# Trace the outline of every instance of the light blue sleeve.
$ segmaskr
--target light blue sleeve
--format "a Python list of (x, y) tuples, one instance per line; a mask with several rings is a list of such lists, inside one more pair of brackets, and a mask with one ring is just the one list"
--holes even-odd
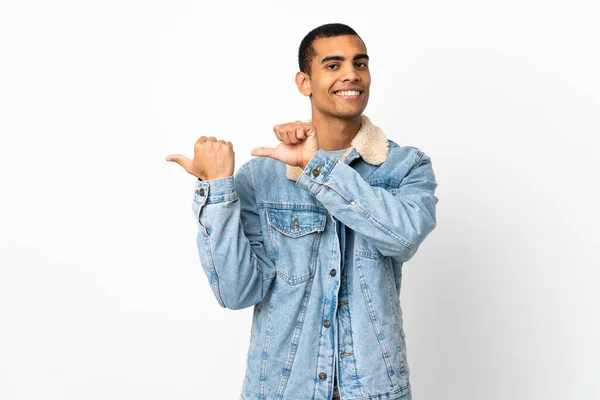
[(263, 236), (253, 188), (246, 169), (243, 165), (234, 176), (208, 181), (197, 181), (192, 206), (198, 227), (197, 244), (201, 265), (208, 278), (212, 290), (218, 302), (222, 307), (237, 310), (257, 304), (263, 299), (275, 275), (275, 266), (267, 256), (263, 243)]
[(402, 182), (394, 194), (381, 187), (373, 187), (363, 179), (359, 173), (348, 165), (333, 158), (320, 148), (307, 165), (295, 184), (313, 193), (320, 202), (337, 218), (359, 235), (365, 236), (374, 247), (385, 256), (391, 256), (402, 262), (408, 261), (414, 256), (419, 246), (436, 226), (436, 206), (438, 199), (435, 195), (436, 182), (430, 158), (417, 148), (414, 164), (406, 176), (396, 176)]

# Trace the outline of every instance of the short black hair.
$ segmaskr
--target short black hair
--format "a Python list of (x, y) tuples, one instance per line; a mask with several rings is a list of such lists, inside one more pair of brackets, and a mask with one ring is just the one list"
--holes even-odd
[(316, 54), (313, 44), (316, 39), (335, 37), (346, 35), (355, 35), (362, 40), (355, 30), (347, 25), (339, 23), (330, 23), (318, 27), (309, 32), (302, 40), (299, 48), (298, 57), (298, 62), (300, 71), (311, 75), (311, 64)]

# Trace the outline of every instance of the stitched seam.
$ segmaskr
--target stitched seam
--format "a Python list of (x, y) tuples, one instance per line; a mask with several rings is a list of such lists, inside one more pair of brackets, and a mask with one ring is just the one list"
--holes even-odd
[[(253, 252), (250, 245), (251, 252), (250, 250), (250, 263), (251, 269), (255, 269), (259, 272), (262, 277), (262, 281), (266, 280), (264, 276), (262, 268), (259, 262), (257, 261), (259, 261), (258, 257), (254, 251)], [(243, 232), (243, 226), (240, 220), (239, 224), (240, 230), (241, 228)]]
[[(354, 346), (355, 341), (354, 336), (354, 330), (352, 326), (352, 316), (351, 307), (348, 307), (347, 311), (348, 313), (348, 317), (350, 329), (351, 348), (355, 351)], [(357, 379), (353, 382), (358, 386), (360, 396), (365, 396), (363, 389), (363, 385), (360, 380), (361, 379)], [(357, 363), (357, 358), (356, 356), (352, 358), (352, 362), (354, 365), (354, 370), (357, 377), (360, 376)], [(344, 302), (347, 304), (349, 302)], [(340, 392), (341, 395), (341, 389)]]
[(261, 367), (261, 374), (259, 383), (260, 389), (260, 400), (265, 399), (265, 382), (267, 378), (266, 373), (268, 353), (270, 339), (272, 319), (272, 312), (274, 301), (274, 291), (271, 295), (271, 302), (269, 308), (268, 320), (267, 325), (265, 336), (265, 341), (263, 347)]
[(307, 307), (308, 301), (312, 292), (312, 286), (313, 280), (309, 280), (306, 288), (299, 315), (297, 320), (291, 349), (283, 372), (283, 376), (277, 392), (278, 396), (277, 399), (283, 399), (283, 395), (288, 382), (292, 367), (294, 362), (303, 325), (305, 316), (307, 311)]
[(226, 308), (222, 295), (220, 290), (219, 279), (216, 269), (214, 265), (211, 249), (211, 244), (210, 237), (211, 236), (207, 235), (205, 241), (207, 256), (210, 267), (212, 272), (216, 277), (215, 281), (210, 283), (216, 288), (217, 299), (222, 306)]
[(207, 194), (207, 197), (206, 204), (217, 204), (225, 202), (229, 202), (237, 200), (238, 197), (236, 192), (232, 193), (224, 194), (210, 194), (210, 199)]
[(406, 385), (400, 386), (398, 390), (390, 391), (376, 394), (368, 395), (363, 397), (357, 398), (350, 398), (346, 400), (364, 400), (377, 399), (389, 398), (389, 396), (393, 396), (398, 395), (401, 397), (405, 395), (409, 392), (409, 388), (410, 386), (411, 385), (407, 384)]
[(394, 373), (390, 358), (390, 354), (386, 344), (381, 326), (375, 315), (375, 311), (372, 302), (360, 264), (357, 258), (357, 269), (359, 276), (360, 284), (366, 303), (371, 321), (375, 329), (376, 336), (381, 348), (383, 358), (386, 365), (388, 374), (392, 387), (396, 388), (397, 386), (394, 382)]
[[(321, 326), (319, 338), (319, 349), (322, 347), (321, 346), (321, 341), (323, 341), (325, 337), (324, 333), (325, 329), (330, 329), (324, 327), (322, 323)], [(326, 313), (326, 307), (329, 303), (326, 297), (323, 300), (323, 304), (322, 308), (321, 315), (325, 315)], [(317, 398), (317, 387), (320, 385), (314, 385), (313, 394), (313, 400)], [(318, 362), (317, 362), (315, 367), (315, 371), (314, 376), (318, 376), (320, 368)], [(319, 355), (320, 353), (320, 349), (319, 351)]]
[[(313, 277), (315, 272), (318, 253), (318, 248), (320, 243), (322, 232), (325, 228), (325, 215), (322, 215), (322, 222), (311, 231), (298, 236), (305, 236), (309, 234), (314, 234), (315, 236), (311, 250), (312, 252), (311, 256), (310, 269), (308, 273), (299, 276), (291, 277), (282, 269), (278, 269), (276, 264), (277, 275), (281, 276), (283, 280), (292, 285), (304, 282)], [(274, 231), (276, 230), (286, 237), (295, 239), (296, 237), (290, 235), (283, 231), (267, 210), (266, 214), (268, 230), (269, 235), (273, 244), (273, 246), (279, 257), (280, 253), (279, 247), (276, 240)], [(286, 247), (283, 245), (282, 250)]]
[(241, 167), (241, 169), (243, 173), (246, 177), (253, 192), (255, 191), (255, 186), (253, 180), (251, 168), (250, 163), (246, 163), (245, 165)]
[(404, 371), (404, 363), (399, 336), (399, 331), (397, 321), (400, 320), (397, 307), (394, 306), (392, 287), (392, 283), (393, 277), (392, 278), (393, 271), (391, 265), (384, 265), (383, 268), (385, 268), (385, 275), (389, 297), (390, 305), (392, 311), (392, 315), (394, 330), (394, 340), (396, 343), (396, 350), (400, 358), (399, 363), (400, 361), (399, 370), (399, 375), (398, 379), (400, 380), (402, 376), (401, 375)]
[(382, 258), (382, 255), (363, 251), (359, 250), (356, 250), (355, 253), (356, 256), (360, 256), (362, 257), (369, 258), (373, 259), (378, 260)]
[(309, 176), (308, 177), (311, 181), (315, 183), (317, 186), (314, 192), (315, 197), (318, 193), (319, 193), (321, 189), (328, 177), (339, 162), (337, 159), (333, 159), (333, 161), (331, 164), (327, 164), (325, 169), (326, 173), (325, 174), (321, 174), (322, 176), (322, 182), (315, 180)]

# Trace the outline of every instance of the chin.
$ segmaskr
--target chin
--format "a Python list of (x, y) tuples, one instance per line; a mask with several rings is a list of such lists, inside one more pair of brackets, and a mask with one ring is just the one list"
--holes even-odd
[(362, 109), (350, 110), (346, 110), (337, 112), (335, 116), (338, 118), (343, 119), (352, 119), (360, 116), (363, 114), (364, 108), (360, 108)]
[(361, 116), (366, 107), (366, 103), (365, 106), (351, 107), (333, 107), (317, 109), (312, 109), (322, 115), (331, 118), (346, 120), (350, 120), (355, 118)]

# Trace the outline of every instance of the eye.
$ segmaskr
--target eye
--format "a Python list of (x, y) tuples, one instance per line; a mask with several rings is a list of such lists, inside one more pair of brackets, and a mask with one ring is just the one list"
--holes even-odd
[(335, 70), (339, 68), (339, 65), (337, 64), (330, 64), (326, 66), (326, 68), (331, 70)]
[(355, 66), (359, 68), (367, 68), (368, 66), (366, 62), (358, 62), (354, 64), (356, 65)]

